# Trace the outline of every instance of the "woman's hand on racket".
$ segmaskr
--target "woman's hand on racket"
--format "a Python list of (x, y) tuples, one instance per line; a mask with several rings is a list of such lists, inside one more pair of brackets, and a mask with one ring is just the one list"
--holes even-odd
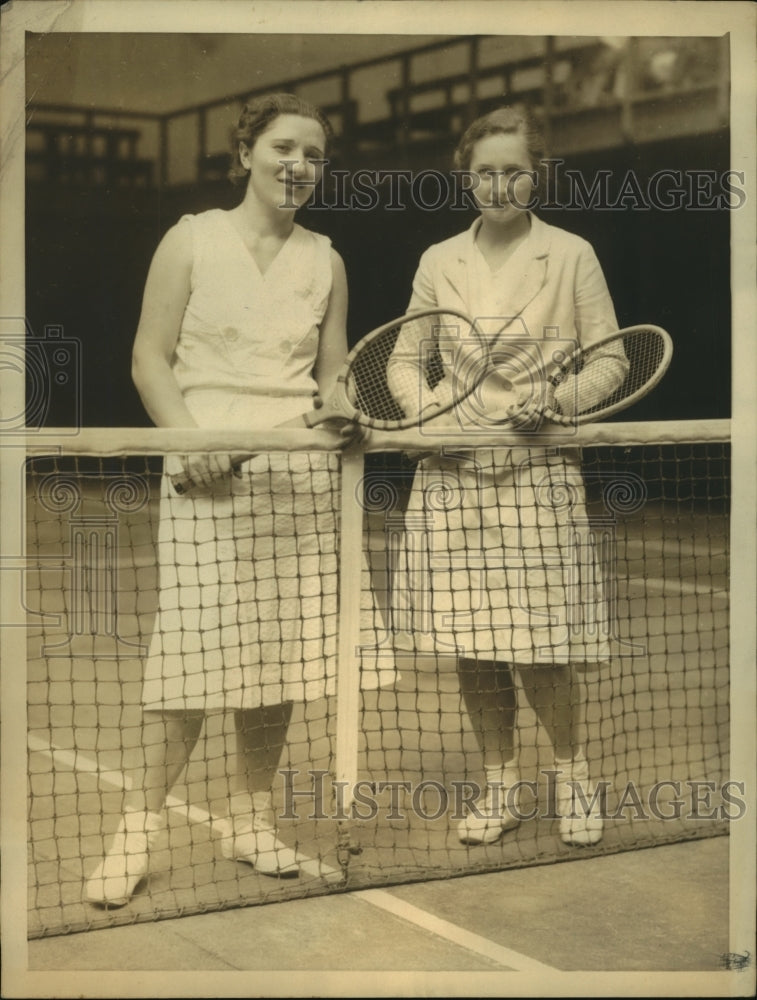
[(318, 425), (321, 432), (326, 431), (333, 437), (335, 450), (343, 450), (355, 444), (365, 441), (369, 431), (356, 422), (337, 417)]
[[(368, 430), (356, 422), (336, 413), (333, 418), (329, 418), (318, 424), (318, 430), (329, 432), (334, 439), (334, 450), (343, 450), (358, 442), (365, 440)], [(302, 416), (298, 416), (282, 423), (276, 425), (277, 429), (282, 428), (296, 428), (301, 429), (306, 425)], [(323, 406), (323, 397), (318, 394), (313, 397), (312, 404), (314, 410), (320, 410)]]
[(544, 420), (556, 425), (567, 427), (574, 426), (575, 422), (571, 416), (562, 413), (555, 399), (554, 386), (548, 386), (547, 398), (535, 400), (526, 392), (519, 393), (514, 403), (508, 407), (508, 418), (513, 428), (526, 430), (537, 429)]
[(469, 429), (482, 430), (487, 428), (528, 429), (543, 418), (544, 401), (535, 402), (531, 391), (524, 387), (520, 388), (495, 384), (492, 389), (484, 383), (480, 392), (475, 392), (461, 403), (459, 408), (433, 421), (435, 427), (445, 423), (451, 423), (450, 416), (454, 418), (459, 429)]

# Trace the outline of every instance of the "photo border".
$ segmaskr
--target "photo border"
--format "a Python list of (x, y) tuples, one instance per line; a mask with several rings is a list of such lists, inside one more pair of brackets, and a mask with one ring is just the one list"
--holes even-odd
[[(25, 315), (24, 234), (24, 31), (217, 33), (272, 32), (311, 34), (428, 34), (430, 3), (435, 34), (542, 34), (607, 35), (701, 35), (731, 33), (731, 167), (746, 172), (746, 203), (732, 215), (733, 394), (732, 433), (734, 476), (732, 536), (731, 773), (747, 783), (748, 821), (732, 825), (730, 837), (730, 952), (755, 952), (755, 762), (757, 758), (755, 676), (755, 511), (757, 507), (755, 430), (756, 361), (755, 178), (755, 7), (745, 2), (613, 2), (550, 0), (536, 4), (514, 0), (411, 0), (407, 1), (293, 0), (289, 3), (224, 0), (76, 0), (40, 3), (16, 0), (4, 5), (0, 36), (0, 143), (3, 149), (0, 176), (0, 317)], [(25, 648), (24, 628), (0, 629), (2, 732), (2, 867), (3, 996), (109, 997), (114, 996), (470, 996), (551, 996), (747, 996), (754, 990), (754, 963), (748, 972), (560, 973), (553, 978), (542, 973), (367, 973), (315, 972), (227, 973), (192, 971), (170, 972), (35, 972), (28, 970), (26, 932), (26, 768), (20, 748), (26, 745)], [(18, 478), (25, 456), (23, 436), (2, 441), (0, 475), (0, 552), (23, 554)], [(24, 377), (0, 370), (0, 417), (23, 409)], [(0, 574), (0, 621), (11, 621), (19, 608), (12, 573)]]

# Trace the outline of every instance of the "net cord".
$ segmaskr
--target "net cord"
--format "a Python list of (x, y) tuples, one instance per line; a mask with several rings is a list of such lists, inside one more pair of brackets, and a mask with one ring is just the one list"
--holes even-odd
[[(445, 426), (435, 430), (432, 422), (422, 429), (369, 432), (361, 443), (359, 451), (372, 452), (451, 448), (456, 449), (499, 446), (554, 447), (589, 447), (597, 445), (631, 445), (689, 443), (728, 443), (731, 439), (731, 421), (727, 419), (651, 421), (601, 423), (568, 428), (556, 427), (528, 433), (511, 429), (464, 431)], [(76, 431), (66, 428), (49, 428), (42, 433), (30, 433), (25, 437), (28, 456), (81, 455), (152, 455), (213, 452), (258, 451), (334, 451), (333, 434), (316, 429), (230, 430), (142, 428), (86, 428)]]

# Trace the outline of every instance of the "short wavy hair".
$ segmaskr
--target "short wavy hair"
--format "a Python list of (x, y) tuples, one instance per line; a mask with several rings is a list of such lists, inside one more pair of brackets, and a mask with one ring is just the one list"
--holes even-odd
[(499, 134), (514, 134), (521, 135), (525, 141), (532, 168), (539, 171), (544, 157), (544, 143), (541, 129), (535, 118), (528, 110), (510, 106), (497, 109), (473, 121), (461, 137), (454, 154), (454, 166), (457, 170), (468, 171), (470, 167), (474, 147), (476, 143), (487, 136)]
[(248, 149), (252, 149), (257, 138), (281, 115), (296, 115), (316, 120), (323, 129), (326, 141), (325, 155), (327, 153), (333, 138), (333, 130), (327, 118), (318, 108), (295, 95), (283, 93), (276, 93), (253, 100), (245, 105), (240, 115), (237, 125), (232, 134), (232, 163), (228, 176), (231, 182), (237, 186), (245, 186), (250, 172), (242, 165), (239, 153), (239, 144), (243, 142)]

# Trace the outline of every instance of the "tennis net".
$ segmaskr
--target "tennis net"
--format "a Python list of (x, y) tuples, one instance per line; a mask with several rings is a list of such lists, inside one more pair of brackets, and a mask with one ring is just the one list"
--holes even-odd
[[(468, 651), (439, 626), (456, 607), (434, 607), (435, 573), (450, 573), (448, 592), (457, 593), (457, 568), (443, 554), (470, 544), (508, 510), (496, 475), (504, 459), (530, 473), (518, 507), (531, 545), (555, 550), (555, 539), (539, 532), (539, 504), (575, 506), (575, 481), (541, 476), (562, 437), (477, 439), (464, 460), (474, 472), (480, 521), (456, 521), (464, 483), (453, 434), (416, 508), (418, 473), (407, 453), (429, 446), (417, 431), (373, 436), (361, 450), (327, 458), (318, 432), (277, 432), (255, 437), (254, 479), (232, 477), (214, 492), (211, 514), (189, 497), (181, 510), (165, 506), (164, 455), (249, 449), (243, 435), (155, 431), (82, 432), (76, 437), (33, 442), (23, 471), (27, 508), (25, 556), (29, 751), (29, 935), (33, 937), (352, 889), (559, 861), (724, 833), (743, 810), (738, 786), (728, 774), (730, 425), (723, 423), (611, 424), (583, 428), (571, 439), (585, 491), (567, 539), (578, 575), (561, 583), (573, 596), (566, 606), (583, 609), (583, 627), (603, 649), (601, 666), (578, 672), (572, 696), (586, 706), (581, 738), (605, 816), (603, 838), (587, 848), (562, 843), (554, 810), (554, 756), (514, 671), (522, 821), (493, 844), (461, 844), (457, 826), (483, 783), (483, 756), (462, 701), (457, 663)], [(188, 766), (167, 798), (168, 836), (128, 905), (107, 910), (82, 901), (84, 882), (106, 852), (122, 815), (145, 780), (145, 732), (142, 727), (146, 664), (154, 641), (186, 662), (217, 675), (218, 691), (246, 686), (245, 648), (255, 645), (264, 664), (299, 658), (314, 681), (305, 702), (273, 674), (268, 702), (295, 700), (273, 795), (280, 838), (298, 853), (299, 878), (276, 880), (223, 856), (218, 843), (230, 835), (226, 807), (238, 767), (234, 713), (218, 695)], [(522, 600), (512, 583), (494, 600), (487, 590), (492, 553), (485, 545), (478, 602), (510, 609)], [(570, 610), (549, 626), (567, 636), (578, 626)], [(507, 568), (535, 592), (540, 589), (526, 564)], [(167, 527), (174, 548), (158, 558)]]

